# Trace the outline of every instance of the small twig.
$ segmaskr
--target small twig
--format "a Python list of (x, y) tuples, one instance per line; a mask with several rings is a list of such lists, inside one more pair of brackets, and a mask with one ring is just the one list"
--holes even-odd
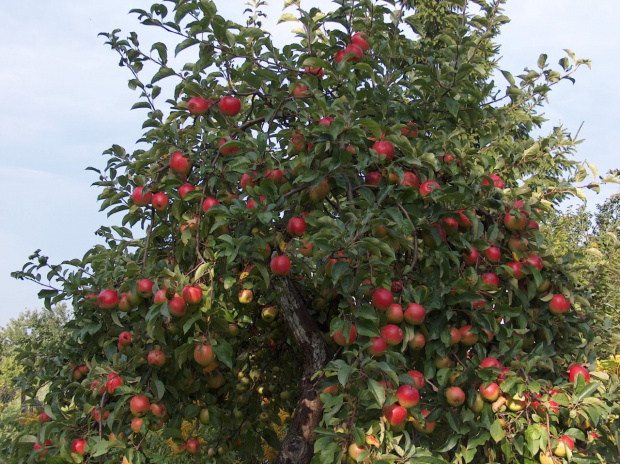
[(303, 190), (312, 185), (312, 182), (306, 182), (300, 186), (284, 194), (283, 197), (286, 198), (290, 196)]

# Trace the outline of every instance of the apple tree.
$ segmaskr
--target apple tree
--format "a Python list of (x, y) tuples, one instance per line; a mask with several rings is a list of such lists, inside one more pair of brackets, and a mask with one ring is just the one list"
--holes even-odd
[[(50, 283), (41, 293), (47, 305), (70, 299), (76, 316), (67, 326), (71, 334), (51, 376), (31, 377), (32, 397), (44, 385), (50, 386), (36, 442), (46, 443), (48, 462), (174, 462), (147, 446), (155, 440), (170, 440), (170, 453), (185, 462), (261, 463), (267, 447), (277, 453), (276, 463), (390, 462), (453, 463), (611, 462), (618, 456), (618, 381), (612, 374), (595, 372), (597, 352), (588, 291), (578, 289), (570, 262), (553, 258), (538, 225), (563, 200), (609, 180), (572, 158), (578, 141), (562, 126), (541, 137), (531, 135), (545, 122), (541, 109), (553, 86), (569, 80), (584, 63), (570, 52), (553, 68), (543, 54), (534, 67), (517, 76), (499, 70), (496, 37), (508, 18), (502, 14), (503, 1), (337, 0), (329, 12), (287, 0), (281, 21), (295, 22), (296, 41), (279, 49), (261, 26), (263, 1), (251, 2), (245, 26), (219, 16), (213, 0), (171, 0), (133, 11), (142, 24), (157, 28), (169, 38), (144, 48), (134, 32), (125, 37), (117, 30), (103, 35), (130, 75), (129, 85), (141, 95), (133, 108), (147, 110), (139, 149), (130, 154), (116, 144), (105, 152), (106, 168), (98, 170), (101, 207), (118, 223), (98, 230), (105, 243), (95, 246), (82, 257), (53, 266), (37, 252), (15, 277)], [(580, 186), (590, 171), (594, 179)]]

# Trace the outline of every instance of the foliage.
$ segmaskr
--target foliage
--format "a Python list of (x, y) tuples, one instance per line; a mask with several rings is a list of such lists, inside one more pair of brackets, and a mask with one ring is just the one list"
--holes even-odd
[[(82, 457), (70, 451), (72, 440), (84, 437), (90, 461), (118, 462), (122, 454), (131, 463), (169, 462), (148, 444), (172, 438), (171, 452), (182, 451), (190, 436), (205, 439), (202, 462), (260, 462), (268, 445), (279, 451), (276, 463), (345, 462), (348, 448), (361, 447), (357, 461), (442, 463), (533, 462), (555, 448), (563, 434), (577, 441), (573, 462), (612, 462), (618, 454), (618, 375), (594, 372), (599, 337), (589, 322), (591, 291), (580, 283), (578, 262), (553, 254), (536, 224), (565, 199), (614, 179), (572, 159), (578, 141), (561, 126), (535, 140), (530, 133), (544, 122), (540, 109), (553, 86), (571, 77), (586, 62), (569, 53), (554, 70), (543, 54), (535, 67), (516, 77), (505, 70), (506, 90), (493, 80), (499, 49), (493, 41), (508, 18), (501, 13), (502, 1), (336, 1), (332, 12), (305, 11), (293, 0), (281, 21), (295, 21), (299, 40), (278, 50), (260, 26), (260, 2), (251, 3), (246, 27), (220, 17), (212, 0), (176, 0), (134, 11), (143, 24), (156, 27), (180, 39), (172, 54), (162, 41), (142, 49), (134, 32), (124, 39), (117, 30), (103, 36), (132, 75), (129, 85), (141, 94), (133, 108), (147, 110), (141, 149), (129, 154), (118, 145), (105, 152), (107, 164), (99, 173), (101, 209), (120, 216), (121, 225), (99, 229), (107, 244), (93, 247), (84, 257), (53, 266), (38, 251), (15, 277), (46, 284), (40, 294), (48, 305), (71, 298), (76, 318), (66, 326), (71, 335), (48, 374), (30, 373), (32, 399), (42, 384), (52, 382), (44, 404), (54, 420), (41, 425), (37, 437), (52, 439), (50, 463), (80, 462)], [(424, 374), (420, 403), (408, 408), (404, 424), (390, 424), (389, 411), (395, 407), (397, 387), (416, 383), (408, 373), (413, 368)], [(169, 411), (164, 421), (148, 411), (140, 430), (132, 433), (129, 400), (142, 394)], [(425, 316), (405, 321), (387, 307), (390, 294), (402, 306), (423, 305)], [(380, 356), (366, 350), (390, 328), (398, 339)], [(592, 381), (568, 381), (568, 368), (577, 362), (591, 370)], [(502, 396), (492, 403), (481, 400), (479, 387), (499, 381)], [(449, 404), (455, 388), (466, 393), (466, 405)], [(363, 31), (370, 50), (348, 46)], [(557, 311), (551, 302), (565, 295), (571, 310)], [(502, 252), (497, 263), (482, 256), (494, 245)], [(497, 358), (505, 369), (479, 366), (489, 356)], [(216, 361), (195, 356), (195, 349), (213, 350)], [(155, 297), (138, 286), (145, 278), (154, 283)], [(176, 85), (161, 103), (163, 79)], [(279, 417), (283, 413), (289, 416), (282, 440)], [(195, 112), (193, 97), (210, 108)], [(121, 344), (122, 332), (131, 331), (132, 342)], [(235, 108), (228, 96), (240, 98), (240, 113)], [(307, 230), (288, 227), (292, 218)], [(580, 187), (589, 170), (594, 180)], [(110, 389), (120, 374), (124, 385)], [(110, 415), (96, 420), (94, 410)], [(180, 194), (186, 182), (194, 189)], [(484, 280), (496, 275), (499, 285)]]

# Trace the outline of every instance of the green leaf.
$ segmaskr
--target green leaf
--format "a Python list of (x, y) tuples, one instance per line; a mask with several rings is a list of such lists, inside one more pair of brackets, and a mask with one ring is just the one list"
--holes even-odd
[(505, 431), (499, 419), (496, 419), (491, 426), (490, 431), (492, 437), (496, 443), (498, 443), (505, 438)]
[(377, 381), (369, 378), (368, 381), (368, 387), (375, 399), (379, 407), (383, 407), (385, 400), (385, 390), (383, 386)]
[(213, 350), (219, 360), (226, 366), (231, 370), (233, 366), (232, 362), (233, 354), (233, 350), (231, 345), (225, 340), (220, 338), (217, 344), (213, 346)]
[(445, 100), (446, 107), (447, 107), (449, 112), (455, 117), (458, 115), (459, 109), (459, 103), (455, 100), (449, 97), (446, 97)]
[(166, 67), (161, 67), (158, 72), (154, 75), (151, 81), (152, 84), (158, 81), (170, 76), (175, 75), (175, 71), (173, 69)]

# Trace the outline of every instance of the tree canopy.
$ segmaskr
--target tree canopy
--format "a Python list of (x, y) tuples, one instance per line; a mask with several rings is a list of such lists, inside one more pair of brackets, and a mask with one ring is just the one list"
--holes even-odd
[(171, 0), (133, 11), (142, 24), (155, 27), (178, 41), (173, 50), (163, 40), (143, 48), (134, 32), (125, 37), (118, 29), (102, 35), (130, 74), (129, 86), (141, 95), (133, 108), (147, 110), (139, 149), (130, 154), (117, 144), (105, 152), (106, 168), (98, 169), (101, 209), (118, 218), (120, 224), (98, 230), (105, 241), (79, 258), (54, 266), (38, 251), (15, 277), (49, 283), (40, 293), (48, 306), (70, 298), (75, 317), (67, 326), (70, 336), (46, 376), (31, 375), (31, 399), (42, 385), (50, 386), (43, 405), (46, 415), (35, 438), (52, 464), (75, 462), (170, 462), (148, 445), (170, 438), (170, 453), (194, 462), (257, 463), (270, 456), (275, 463), (390, 462), (460, 463), (611, 462), (618, 456), (617, 375), (596, 370), (598, 333), (592, 325), (591, 289), (581, 285), (572, 261), (554, 256), (538, 225), (563, 200), (616, 179), (572, 158), (578, 141), (562, 126), (541, 137), (531, 134), (545, 122), (542, 108), (554, 84), (572, 80), (576, 69), (590, 63), (569, 52), (554, 68), (542, 54), (534, 67), (516, 76), (499, 68), (496, 38), (508, 18), (502, 14), (503, 1), (337, 0), (329, 13), (288, 0), (282, 21), (296, 22), (297, 40), (279, 50), (262, 27), (261, 0), (250, 2), (245, 26), (221, 17), (211, 0)]

